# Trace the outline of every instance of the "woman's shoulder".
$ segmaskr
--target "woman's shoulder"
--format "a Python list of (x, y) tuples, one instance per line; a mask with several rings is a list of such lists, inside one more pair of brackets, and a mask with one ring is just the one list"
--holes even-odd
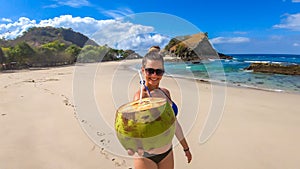
[(161, 90), (170, 97), (170, 91), (168, 89), (160, 87), (160, 91)]

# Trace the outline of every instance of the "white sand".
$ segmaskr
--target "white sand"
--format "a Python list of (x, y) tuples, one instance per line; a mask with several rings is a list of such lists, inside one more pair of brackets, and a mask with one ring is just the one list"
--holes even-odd
[[(175, 146), (175, 168), (180, 169), (185, 168), (234, 169), (238, 168), (247, 169), (281, 169), (285, 168), (296, 169), (300, 167), (300, 132), (300, 95), (241, 88), (227, 87), (225, 93), (226, 98), (222, 101), (222, 93), (218, 94), (214, 93), (210, 84), (181, 79), (175, 79), (165, 76), (161, 85), (169, 89), (173, 98), (181, 110), (178, 118), (187, 134), (187, 138), (193, 155), (192, 163), (187, 164), (181, 146)], [(0, 82), (0, 169), (52, 169), (56, 168), (91, 169), (129, 168), (133, 166), (131, 158), (124, 158), (101, 149), (96, 143), (92, 141), (82, 129), (80, 125), (84, 123), (75, 110), (73, 83), (74, 75), (78, 76), (74, 71), (78, 67), (71, 66), (67, 67), (53, 68), (43, 70), (27, 71), (21, 71), (14, 73), (0, 73)], [(103, 117), (111, 127), (113, 122), (116, 107), (125, 102), (132, 99), (134, 93), (139, 87), (137, 73), (125, 69), (124, 65), (136, 63), (135, 61), (101, 63), (97, 70), (95, 78), (95, 98)], [(207, 116), (216, 105), (218, 97), (224, 104), (224, 114), (216, 131), (205, 143), (199, 144), (200, 133)], [(113, 141), (105, 143), (109, 145)]]

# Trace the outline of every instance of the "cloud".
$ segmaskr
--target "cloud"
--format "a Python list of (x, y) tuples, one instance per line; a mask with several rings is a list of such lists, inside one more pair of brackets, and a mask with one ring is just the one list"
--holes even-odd
[(31, 20), (25, 17), (20, 17), (16, 22), (12, 22), (7, 24), (0, 24), (0, 38), (2, 38), (11, 39), (21, 35), (25, 31), (29, 28), (36, 25), (36, 21), (35, 20)]
[(109, 10), (99, 9), (100, 12), (106, 16), (116, 19), (122, 18), (122, 17), (130, 15), (134, 13), (131, 9), (127, 8), (120, 8), (116, 10)]
[(56, 8), (62, 6), (69, 6), (75, 8), (79, 8), (83, 6), (89, 6), (91, 5), (89, 1), (87, 0), (52, 0), (56, 2), (55, 4), (50, 4), (52, 5), (45, 6), (45, 8)]
[(154, 29), (153, 27), (135, 24), (128, 22), (123, 22), (119, 20), (110, 20), (110, 23), (103, 25), (101, 29), (100, 29), (94, 34), (90, 37), (100, 44), (104, 45), (105, 44), (114, 48), (121, 49), (131, 49), (141, 54), (143, 54), (147, 51), (150, 46), (154, 45), (165, 46), (171, 38), (160, 34), (154, 33)]
[(292, 30), (295, 31), (300, 31), (300, 13), (296, 13), (298, 14), (287, 14), (283, 16), (285, 17), (281, 22), (281, 24), (277, 24), (273, 26), (273, 28), (286, 29)]
[(170, 37), (164, 35), (158, 34), (148, 33), (144, 33), (146, 34), (141, 34), (134, 36), (129, 37), (125, 39), (124, 39), (116, 44), (116, 48), (123, 49), (132, 49), (138, 52), (143, 54), (146, 53), (150, 46), (157, 45), (163, 47), (169, 43)]
[(294, 43), (293, 46), (296, 47), (300, 47), (300, 44), (298, 43)]
[(164, 46), (168, 42), (170, 38), (166, 36), (154, 33), (154, 27), (137, 24), (135, 24), (128, 22), (124, 22), (120, 20), (115, 20), (111, 19), (107, 20), (99, 20), (89, 17), (74, 17), (71, 15), (61, 15), (61, 16), (48, 19), (42, 20), (38, 23), (34, 20), (24, 17), (19, 18), (17, 21), (10, 23), (4, 24), (0, 24), (0, 38), (3, 37), (7, 39), (12, 39), (22, 35), (24, 31), (31, 27), (44, 27), (48, 26), (57, 27), (72, 28), (74, 31), (79, 32), (89, 37), (94, 40), (99, 44), (102, 45), (106, 44), (111, 47), (121, 49), (134, 49), (138, 51), (142, 51), (151, 46), (154, 45)]
[(239, 43), (243, 43), (250, 42), (250, 39), (245, 37), (232, 37), (228, 38), (224, 37), (216, 37), (218, 38), (214, 38), (209, 41), (213, 44), (223, 44), (225, 43), (230, 44)]
[(8, 18), (2, 18), (1, 21), (4, 22), (12, 22), (12, 20)]
[(299, 3), (300, 1), (300, 0), (292, 0), (293, 3)]
[(248, 32), (238, 31), (232, 32), (235, 34), (243, 35), (248, 34)]
[(284, 36), (278, 35), (274, 35), (270, 36), (270, 39), (273, 40), (280, 40), (284, 39)]

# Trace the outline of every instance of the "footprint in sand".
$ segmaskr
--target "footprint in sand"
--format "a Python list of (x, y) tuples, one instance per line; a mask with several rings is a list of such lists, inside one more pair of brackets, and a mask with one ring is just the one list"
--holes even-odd
[(62, 94), (61, 96), (65, 98), (64, 99), (63, 101), (66, 106), (70, 106), (74, 108), (75, 106), (74, 105), (70, 103), (69, 98)]
[[(106, 152), (104, 148), (101, 148), (100, 153), (101, 154), (107, 159), (112, 161), (116, 167), (126, 167), (126, 168), (128, 167), (126, 161), (127, 160), (121, 159), (110, 154)], [(130, 166), (128, 169), (132, 169)]]
[[(104, 147), (106, 147), (110, 142), (111, 141), (104, 138), (106, 136), (107, 135), (103, 132), (98, 131), (97, 134), (99, 137), (103, 137), (98, 141), (100, 142), (102, 146), (93, 145), (93, 148), (92, 146), (91, 151), (95, 151), (98, 146), (100, 149), (100, 153), (104, 158), (113, 162), (116, 167), (120, 167), (129, 169), (133, 169), (129, 166), (128, 167), (126, 160), (115, 156), (112, 154), (106, 151)], [(82, 122), (84, 123), (88, 121), (83, 120)]]

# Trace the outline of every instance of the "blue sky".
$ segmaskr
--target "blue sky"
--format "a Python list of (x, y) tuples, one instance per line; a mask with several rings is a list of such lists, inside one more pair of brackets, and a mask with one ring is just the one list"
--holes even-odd
[(107, 1), (103, 0), (49, 0), (33, 1), (25, 0), (21, 1), (15, 0), (0, 0), (1, 7), (0, 18), (0, 37), (10, 39), (20, 35), (30, 27), (35, 26), (71, 27), (73, 30), (78, 31), (94, 39), (101, 44), (107, 44), (112, 47), (141, 51), (152, 45), (159, 45), (163, 47), (171, 37), (196, 33), (200, 31), (207, 32), (210, 40), (213, 45), (218, 52), (229, 54), (250, 53), (269, 53), (292, 54), (300, 54), (300, 0), (265, 0), (235, 1), (231, 0), (221, 1), (201, 0), (195, 1), (187, 0), (183, 1), (175, 0), (165, 0), (161, 1), (155, 0), (150, 1), (122, 0)]

